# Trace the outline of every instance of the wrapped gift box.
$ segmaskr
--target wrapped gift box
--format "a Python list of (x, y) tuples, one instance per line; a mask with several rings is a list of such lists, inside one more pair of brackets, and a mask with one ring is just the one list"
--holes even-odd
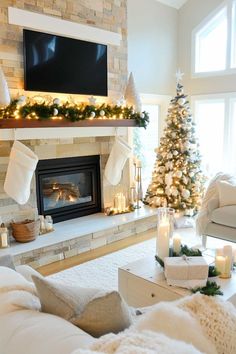
[(166, 257), (164, 261), (165, 267), (165, 276), (167, 280), (167, 285), (177, 286), (187, 288), (192, 288), (200, 286), (205, 286), (207, 281), (209, 268), (206, 260), (202, 257), (188, 257), (184, 256), (182, 257)]

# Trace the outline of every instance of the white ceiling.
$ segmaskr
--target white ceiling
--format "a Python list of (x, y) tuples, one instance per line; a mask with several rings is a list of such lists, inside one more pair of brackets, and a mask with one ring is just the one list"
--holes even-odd
[(182, 5), (188, 1), (189, 0), (155, 0), (158, 1), (166, 5), (173, 7), (177, 9), (180, 9)]

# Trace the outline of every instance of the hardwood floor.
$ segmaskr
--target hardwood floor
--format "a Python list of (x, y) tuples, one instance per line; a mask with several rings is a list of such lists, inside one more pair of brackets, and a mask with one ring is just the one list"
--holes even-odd
[(151, 230), (144, 232), (116, 242), (110, 244), (81, 254), (76, 256), (72, 257), (41, 267), (37, 269), (41, 274), (46, 276), (51, 274), (56, 273), (83, 263), (111, 253), (128, 247), (130, 246), (150, 239), (156, 237), (156, 230)]

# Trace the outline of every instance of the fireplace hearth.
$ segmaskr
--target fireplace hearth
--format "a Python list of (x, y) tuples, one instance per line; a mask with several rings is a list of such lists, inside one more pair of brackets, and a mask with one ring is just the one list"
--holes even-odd
[(101, 192), (100, 169), (100, 157), (96, 155), (96, 156), (65, 158), (42, 160), (39, 161), (36, 171), (36, 189), (38, 210), (40, 215), (51, 215), (54, 222), (64, 221), (70, 219), (91, 214), (96, 213), (101, 211)]

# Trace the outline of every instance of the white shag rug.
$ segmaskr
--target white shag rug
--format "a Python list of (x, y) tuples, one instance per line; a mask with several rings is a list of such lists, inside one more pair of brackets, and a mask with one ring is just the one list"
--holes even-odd
[[(130, 263), (151, 255), (154, 259), (156, 247), (156, 238), (131, 246), (127, 248), (79, 265), (52, 275), (48, 277), (57, 280), (69, 285), (75, 285), (83, 287), (101, 288), (110, 289), (108, 290), (118, 289), (118, 268)], [(180, 232), (182, 237), (183, 242), (191, 246), (198, 244), (200, 240), (195, 235), (192, 229), (185, 229)]]
[[(153, 239), (134, 245), (124, 249), (90, 261), (49, 276), (49, 278), (54, 279), (69, 285), (75, 285), (83, 287), (102, 288), (112, 290), (118, 290), (118, 268), (130, 263), (151, 255), (154, 259), (156, 247), (156, 240), (154, 237)], [(190, 247), (201, 247), (201, 238), (197, 237), (193, 228), (187, 228), (183, 229), (177, 229), (175, 232), (180, 234), (182, 239), (182, 244), (186, 244)], [(232, 243), (208, 237), (207, 245), (208, 247), (206, 254), (214, 255), (214, 249), (218, 248), (225, 244), (232, 244)]]

